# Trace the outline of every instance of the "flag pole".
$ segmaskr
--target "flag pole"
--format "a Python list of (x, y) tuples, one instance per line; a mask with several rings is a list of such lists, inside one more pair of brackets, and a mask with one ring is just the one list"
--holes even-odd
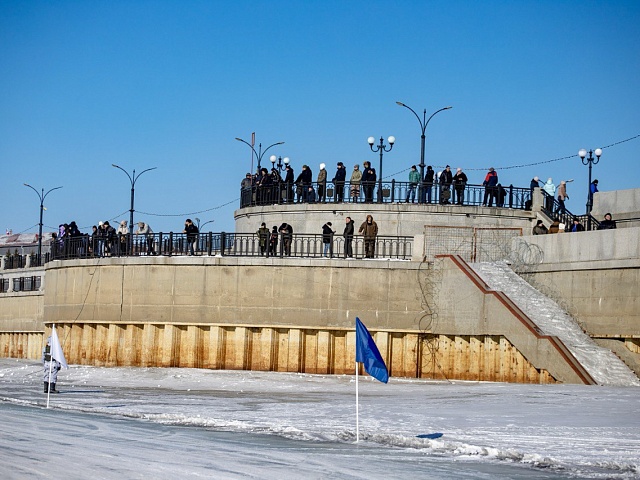
[(357, 360), (355, 364), (356, 374), (356, 443), (360, 442), (359, 441), (359, 396), (358, 367), (358, 363)]
[[(51, 346), (50, 348), (50, 362), (49, 360), (50, 366), (49, 375), (48, 379), (47, 388), (47, 402), (46, 407), (48, 410), (49, 406), (50, 394), (51, 386), (50, 388), (51, 383), (52, 367), (53, 362), (51, 360), (52, 359), (51, 354)], [(55, 328), (55, 322), (52, 327), (52, 330), (56, 329)]]

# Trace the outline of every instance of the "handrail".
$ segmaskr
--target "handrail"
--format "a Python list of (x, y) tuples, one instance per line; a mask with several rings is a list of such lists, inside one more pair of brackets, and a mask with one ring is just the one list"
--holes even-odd
[[(401, 203), (406, 202), (428, 204), (459, 204), (477, 206), (492, 206), (516, 209), (530, 209), (530, 202), (532, 198), (532, 192), (530, 188), (516, 187), (509, 185), (490, 187), (475, 184), (449, 185), (423, 183), (420, 190), (417, 184), (392, 180), (382, 182), (382, 203)], [(240, 208), (256, 206), (291, 204), (298, 203), (377, 203), (375, 196), (376, 184), (372, 182), (353, 182), (346, 181), (337, 183), (325, 182), (313, 182), (306, 184), (300, 184), (280, 182), (266, 185), (257, 185), (241, 188)]]

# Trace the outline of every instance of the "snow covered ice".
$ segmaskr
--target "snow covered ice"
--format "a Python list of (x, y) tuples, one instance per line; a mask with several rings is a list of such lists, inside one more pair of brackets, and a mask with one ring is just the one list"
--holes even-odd
[[(285, 373), (164, 368), (109, 368), (72, 365), (59, 373), (58, 388), (64, 393), (51, 396), (51, 408), (46, 410), (46, 395), (42, 393), (41, 364), (29, 360), (0, 359), (0, 416), (4, 428), (0, 441), (0, 471), (3, 479), (40, 478), (62, 479), (87, 478), (263, 478), (268, 479), (313, 478), (483, 478), (640, 478), (640, 387), (557, 385), (530, 385), (472, 382), (442, 382), (393, 378), (385, 385), (367, 377), (360, 377), (360, 443), (355, 444), (355, 377)], [(444, 435), (437, 440), (421, 439), (416, 435), (441, 431)]]

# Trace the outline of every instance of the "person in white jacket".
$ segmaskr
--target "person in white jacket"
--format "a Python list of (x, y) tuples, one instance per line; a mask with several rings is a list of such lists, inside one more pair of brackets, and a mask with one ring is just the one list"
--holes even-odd
[(549, 177), (545, 183), (542, 188), (548, 195), (545, 199), (545, 209), (550, 212), (553, 212), (553, 207), (556, 190), (556, 186), (554, 185), (551, 177)]

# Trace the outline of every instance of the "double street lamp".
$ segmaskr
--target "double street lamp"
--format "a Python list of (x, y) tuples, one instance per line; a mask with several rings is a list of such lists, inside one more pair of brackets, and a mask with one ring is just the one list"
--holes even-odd
[[(595, 149), (595, 151), (591, 150), (588, 151), (584, 148), (579, 150), (578, 154), (580, 157), (584, 165), (588, 165), (589, 169), (589, 176), (588, 195), (586, 207), (586, 213), (590, 215), (593, 205), (593, 194), (591, 190), (592, 176), (592, 166), (598, 163), (600, 159), (602, 153), (602, 149), (600, 148)], [(595, 154), (595, 158), (592, 156)], [(587, 157), (587, 152), (589, 156)]]
[(56, 187), (49, 190), (45, 193), (43, 187), (40, 192), (32, 186), (28, 184), (24, 183), (24, 185), (34, 190), (38, 196), (40, 200), (40, 210), (39, 223), (38, 246), (38, 265), (41, 265), (42, 244), (43, 215), (44, 205), (44, 201), (47, 195), (51, 192), (58, 189), (63, 188), (62, 186)]
[(124, 169), (116, 164), (112, 164), (112, 166), (119, 169), (125, 173), (129, 179), (131, 183), (131, 190), (130, 213), (129, 236), (128, 244), (129, 252), (132, 252), (133, 239), (134, 213), (134, 207), (135, 185), (136, 182), (139, 177), (146, 172), (156, 169), (158, 167), (154, 167), (146, 169), (136, 175), (135, 168), (131, 175)]
[(421, 179), (419, 185), (419, 202), (422, 202), (422, 192), (424, 179), (425, 157), (425, 140), (426, 136), (425, 133), (427, 126), (432, 118), (438, 113), (442, 111), (447, 110), (452, 108), (452, 106), (444, 107), (436, 111), (426, 120), (426, 110), (424, 108), (422, 120), (419, 116), (412, 108), (401, 102), (397, 101), (396, 103), (400, 106), (404, 107), (410, 110), (416, 117), (419, 121), (422, 133), (421, 136), (421, 148), (420, 165), (419, 163), (420, 171), (420, 175)]
[(383, 137), (380, 138), (380, 142), (378, 146), (374, 149), (375, 138), (371, 136), (372, 137), (368, 137), (368, 142), (373, 153), (380, 152), (380, 158), (378, 176), (378, 188), (377, 199), (378, 203), (382, 203), (383, 199), (382, 190), (382, 167), (383, 153), (391, 151), (395, 142), (395, 136), (389, 136), (388, 139), (389, 147), (387, 150)]
[[(281, 156), (277, 157), (275, 156), (277, 155), (270, 155), (270, 160), (272, 164), (272, 168), (276, 168), (277, 167), (279, 172), (282, 172), (290, 162), (290, 160), (288, 157), (284, 157), (284, 160)], [(278, 163), (276, 164), (276, 159)]]
[(244, 143), (249, 146), (257, 158), (257, 167), (259, 171), (261, 167), (261, 160), (264, 155), (268, 150), (274, 146), (283, 144), (286, 142), (278, 142), (273, 144), (269, 146), (262, 152), (261, 142), (259, 145), (259, 149), (257, 153), (253, 145), (246, 141), (240, 138), (236, 137), (236, 140)]

